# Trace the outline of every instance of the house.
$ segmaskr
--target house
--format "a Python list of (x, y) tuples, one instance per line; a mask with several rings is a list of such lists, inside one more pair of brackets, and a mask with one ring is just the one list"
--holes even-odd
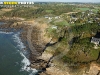
[(50, 17), (46, 16), (44, 17), (48, 19)]
[(60, 17), (61, 16), (56, 16), (55, 19), (59, 19)]
[(93, 38), (92, 36), (91, 43), (95, 43), (93, 44), (98, 45), (100, 44), (100, 32), (99, 30)]
[(100, 42), (100, 38), (92, 37), (91, 42), (92, 43), (96, 44), (97, 46)]
[(57, 26), (52, 26), (52, 29), (57, 29)]

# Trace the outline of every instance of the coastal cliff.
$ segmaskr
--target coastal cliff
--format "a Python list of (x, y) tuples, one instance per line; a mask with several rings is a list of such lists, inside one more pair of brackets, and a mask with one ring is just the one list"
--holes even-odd
[[(19, 22), (18, 20), (14, 21), (16, 20), (5, 20), (7, 19), (1, 21), (5, 22), (5, 24), (0, 26), (1, 29), (4, 29), (5, 32), (9, 32), (13, 29), (14, 31), (21, 30), (20, 38), (21, 38), (26, 47), (25, 51), (26, 50), (29, 50), (30, 54), (29, 58), (31, 63), (31, 65), (29, 65), (29, 66), (38, 70), (44, 71), (48, 65), (49, 61), (49, 59), (54, 55), (50, 54), (45, 54), (47, 53), (43, 54), (43, 53), (46, 48), (47, 42), (48, 44), (51, 40), (51, 38), (47, 38), (45, 35), (45, 29), (47, 28), (47, 24), (39, 24), (38, 22), (34, 22), (34, 20), (30, 21), (26, 21), (22, 22), (24, 21)], [(46, 56), (48, 57), (45, 57)]]
[[(65, 59), (61, 57), (65, 57), (63, 56), (68, 52), (70, 48), (70, 44), (67, 43), (69, 42), (65, 40), (62, 38), (67, 38), (64, 36), (67, 36), (70, 38), (66, 40), (71, 40), (73, 38), (73, 34), (71, 32), (70, 35), (69, 37), (67, 31), (68, 32), (70, 28), (66, 27), (68, 28), (61, 28), (64, 29), (59, 31), (61, 31), (59, 35), (59, 38), (52, 36), (48, 37), (49, 33), (47, 33), (47, 28), (48, 30), (49, 25), (45, 23), (41, 23), (36, 20), (26, 21), (10, 20), (10, 21), (8, 20), (3, 21), (7, 23), (5, 25), (1, 25), (0, 27), (1, 29), (5, 29), (6, 32), (10, 31), (6, 29), (10, 29), (8, 28), (13, 29), (15, 30), (13, 31), (20, 30), (21, 30), (20, 38), (21, 38), (26, 47), (25, 51), (26, 50), (29, 50), (30, 54), (29, 59), (31, 63), (31, 65), (29, 65), (29, 66), (38, 70), (40, 70), (39, 75), (63, 75), (61, 74), (66, 75), (99, 75), (99, 67), (97, 67), (97, 63), (94, 63), (94, 66), (93, 63), (86, 64), (88, 63), (82, 64), (71, 64), (63, 62)], [(59, 51), (63, 50), (62, 51), (62, 52)], [(95, 68), (95, 72), (94, 70)], [(65, 49), (67, 50), (64, 50)]]
[[(5, 23), (2, 25), (1, 23), (0, 27), (1, 31), (8, 32), (12, 31), (13, 32), (20, 32), (20, 36), (21, 40), (24, 44), (26, 48), (24, 48), (25, 51), (26, 49), (28, 53), (26, 56), (30, 61), (30, 65), (27, 65), (26, 69), (29, 68), (34, 68), (38, 70), (38, 74), (36, 75), (100, 75), (100, 52), (100, 34), (98, 34), (99, 36), (99, 37), (97, 37), (96, 36), (97, 33), (100, 33), (100, 8), (99, 3), (73, 3), (53, 2), (55, 3), (49, 2), (37, 2), (31, 7), (23, 7), (25, 6), (19, 7), (12, 7), (6, 8), (1, 7), (0, 10), (0, 21)], [(95, 36), (97, 38), (94, 39)]]

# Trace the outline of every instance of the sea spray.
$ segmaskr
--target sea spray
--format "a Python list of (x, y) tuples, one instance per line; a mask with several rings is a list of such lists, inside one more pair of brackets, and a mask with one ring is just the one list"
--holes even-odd
[(13, 32), (6, 32), (0, 31), (0, 34), (13, 34)]
[[(26, 45), (25, 47), (21, 40), (19, 36), (20, 34), (20, 32), (15, 32), (17, 33), (13, 32), (6, 32), (0, 31), (0, 34), (4, 34), (11, 35), (13, 37), (10, 39), (15, 40), (13, 41), (17, 44), (13, 47), (15, 47), (17, 50), (19, 54), (20, 52), (20, 56), (21, 55), (23, 59), (22, 58), (21, 64), (19, 62), (15, 62), (15, 67), (17, 65), (21, 65), (21, 68), (19, 71), (22, 72), (28, 72), (28, 75), (35, 75), (38, 71), (37, 70), (30, 67), (29, 68), (30, 62), (26, 57), (25, 54), (26, 56), (28, 52), (27, 51), (26, 49), (25, 51)], [(12, 53), (14, 54), (18, 53), (17, 52)], [(17, 45), (17, 48), (16, 46)], [(23, 75), (23, 74), (22, 73), (22, 75)]]
[(17, 46), (19, 49), (20, 54), (23, 58), (22, 62), (21, 60), (22, 65), (21, 63), (22, 67), (20, 71), (27, 71), (31, 73), (28, 75), (34, 75), (32, 74), (39, 72), (35, 69), (32, 69), (30, 66), (29, 68), (30, 62), (26, 57), (25, 54), (27, 54), (27, 51), (23, 49), (25, 49), (26, 48), (22, 42), (19, 36), (20, 34), (20, 32), (18, 32), (18, 33), (13, 35), (14, 42), (18, 43), (17, 44)]

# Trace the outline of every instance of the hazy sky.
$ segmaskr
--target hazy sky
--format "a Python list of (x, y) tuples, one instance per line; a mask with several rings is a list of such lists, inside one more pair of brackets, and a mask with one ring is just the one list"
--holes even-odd
[(33, 1), (38, 2), (36, 1), (43, 2), (100, 2), (100, 0), (0, 0), (3, 1)]

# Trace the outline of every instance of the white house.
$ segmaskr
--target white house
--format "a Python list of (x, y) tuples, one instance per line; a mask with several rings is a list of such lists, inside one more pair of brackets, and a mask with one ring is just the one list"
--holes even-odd
[(100, 42), (100, 38), (98, 38), (92, 37), (91, 42), (92, 43), (96, 44), (97, 46)]

